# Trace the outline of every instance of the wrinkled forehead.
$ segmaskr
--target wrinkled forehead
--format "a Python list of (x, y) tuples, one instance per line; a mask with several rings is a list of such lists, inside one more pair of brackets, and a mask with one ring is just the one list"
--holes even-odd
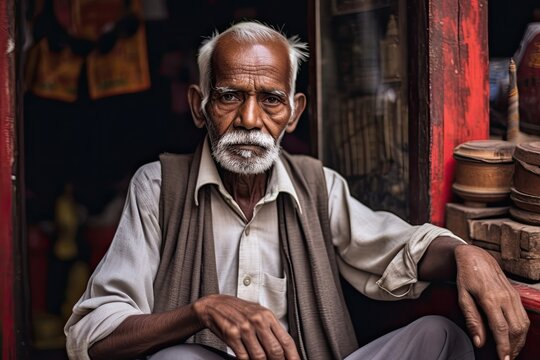
[(289, 83), (291, 69), (288, 48), (283, 42), (276, 40), (257, 41), (253, 40), (238, 40), (232, 37), (226, 35), (217, 42), (212, 58), (212, 70), (214, 81), (221, 76), (229, 76), (244, 71), (255, 71), (267, 74), (271, 73), (275, 77), (279, 77), (282, 82)]

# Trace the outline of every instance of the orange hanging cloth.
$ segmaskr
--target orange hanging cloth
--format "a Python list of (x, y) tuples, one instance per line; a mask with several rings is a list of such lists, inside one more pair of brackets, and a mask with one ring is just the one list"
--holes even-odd
[[(114, 46), (109, 52), (103, 53), (97, 48), (87, 57), (87, 72), (90, 97), (96, 99), (116, 95), (143, 91), (150, 88), (150, 79), (148, 63), (146, 37), (144, 23), (142, 19), (142, 6), (140, 0), (131, 0), (130, 14), (139, 20), (135, 34), (126, 34), (124, 29), (118, 32)], [(122, 4), (123, 0), (112, 1), (108, 0), (100, 0), (88, 1), (76, 0), (74, 9), (81, 20), (80, 29), (95, 27), (92, 23), (101, 18), (100, 24), (106, 27), (104, 7), (108, 7), (115, 2)], [(90, 24), (86, 25), (83, 19), (89, 19)]]
[(143, 8), (140, 0), (75, 0), (71, 1), (61, 0), (51, 0), (46, 9), (51, 23), (58, 24), (55, 31), (60, 32), (60, 40), (55, 49), (48, 48), (51, 41), (48, 37), (54, 37), (49, 28), (29, 54), (27, 64), (27, 88), (40, 97), (70, 102), (77, 100), (79, 83), (82, 67), (86, 65), (90, 98), (95, 99), (122, 94), (132, 93), (150, 89), (150, 80), (145, 30), (143, 18)]

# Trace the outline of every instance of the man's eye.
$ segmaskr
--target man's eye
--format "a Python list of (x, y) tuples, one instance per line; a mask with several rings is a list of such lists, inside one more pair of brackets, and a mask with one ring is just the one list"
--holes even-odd
[(265, 98), (265, 102), (269, 104), (274, 105), (281, 103), (281, 99), (279, 97), (273, 96), (269, 96)]
[(221, 99), (228, 102), (233, 101), (237, 101), (239, 97), (232, 93), (225, 93), (221, 95)]

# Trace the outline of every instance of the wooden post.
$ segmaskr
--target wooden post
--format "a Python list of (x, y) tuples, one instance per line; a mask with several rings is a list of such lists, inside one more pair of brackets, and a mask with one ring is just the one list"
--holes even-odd
[(430, 221), (439, 225), (443, 225), (445, 205), (451, 198), (451, 184), (453, 180), (455, 163), (452, 157), (453, 148), (464, 141), (488, 138), (489, 129), (488, 104), (487, 0), (461, 0), (455, 1), (433, 0), (416, 0), (411, 2), (408, 13), (412, 14), (410, 35), (411, 53), (415, 53), (418, 58), (413, 58), (409, 67), (411, 83), (410, 110), (411, 132), (411, 220), (416, 223)]
[(22, 147), (17, 141), (22, 138), (22, 99), (19, 94), (22, 77), (20, 62), (22, 39), (22, 29), (18, 24), (22, 23), (22, 3), (8, 0), (0, 4), (0, 335), (1, 345), (0, 360), (28, 359), (28, 341), (27, 337), (28, 323), (26, 260), (26, 245), (24, 241), (23, 188), (24, 190), (23, 172), (20, 166), (22, 157)]
[(2, 350), (1, 359), (16, 359), (16, 350), (14, 288), (14, 270), (13, 217), (13, 187), (12, 172), (14, 164), (14, 141), (15, 137), (14, 122), (15, 114), (14, 97), (14, 61), (15, 43), (12, 18), (13, 12), (13, 1), (2, 2), (0, 9), (0, 288), (0, 298)]

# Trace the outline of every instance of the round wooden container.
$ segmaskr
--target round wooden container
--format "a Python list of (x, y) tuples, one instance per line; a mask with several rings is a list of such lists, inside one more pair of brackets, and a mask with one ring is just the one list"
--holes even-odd
[(540, 214), (517, 208), (518, 207), (510, 207), (509, 210), (511, 216), (516, 220), (523, 223), (528, 224), (539, 226), (540, 224)]
[(516, 146), (513, 156), (515, 158), (532, 165), (540, 166), (540, 141), (534, 141), (536, 142), (524, 143), (520, 144)]
[(515, 171), (513, 181), (515, 190), (528, 195), (540, 196), (540, 142), (532, 142), (518, 145), (514, 154), (515, 164)]
[(495, 140), (478, 140), (476, 141), (471, 141), (461, 144), (454, 149), (454, 157), (456, 161), (455, 177), (455, 181), (452, 187), (455, 193), (467, 202), (486, 203), (499, 202), (508, 199), (513, 172), (513, 166), (512, 155), (514, 148), (513, 144), (505, 141)]
[(512, 187), (511, 189), (511, 193), (510, 197), (514, 204), (521, 209), (526, 210), (531, 212), (540, 213), (540, 196), (536, 196), (525, 194), (519, 191)]

